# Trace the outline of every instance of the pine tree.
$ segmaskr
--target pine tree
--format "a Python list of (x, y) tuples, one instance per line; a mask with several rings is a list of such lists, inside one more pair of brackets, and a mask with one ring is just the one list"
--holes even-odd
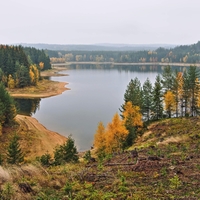
[(152, 85), (148, 77), (147, 80), (144, 82), (143, 87), (143, 99), (142, 112), (145, 119), (145, 120), (149, 121), (150, 117), (150, 113), (152, 112), (153, 99), (153, 95), (152, 97), (153, 90), (152, 92), (153, 88)]
[(31, 82), (29, 74), (29, 69), (26, 67), (22, 65), (18, 68), (18, 71), (16, 73), (16, 77), (18, 80), (17, 79), (18, 87), (21, 88), (25, 87), (29, 85), (30, 85)]
[(175, 75), (174, 75), (175, 77), (172, 90), (175, 98), (175, 109), (176, 117), (180, 116), (179, 115), (179, 109), (182, 117), (183, 115), (183, 74), (184, 73), (175, 71)]
[(199, 90), (200, 90), (199, 85), (199, 80), (198, 80), (200, 75), (200, 71), (198, 70), (197, 70), (196, 66), (190, 66), (189, 70), (188, 71), (189, 87), (191, 99), (191, 106), (190, 104), (191, 109), (190, 110), (191, 116), (196, 116), (198, 112), (197, 102), (197, 98)]
[(157, 75), (156, 80), (154, 84), (153, 93), (153, 106), (154, 118), (158, 120), (159, 119), (163, 117), (163, 105), (162, 98), (163, 100), (162, 88), (160, 75)]
[(189, 115), (189, 110), (188, 106), (189, 108), (190, 94), (190, 82), (189, 77), (187, 71), (184, 71), (183, 76), (183, 88), (182, 103), (182, 108), (184, 108), (182, 116), (186, 116)]
[(16, 109), (14, 100), (6, 90), (3, 84), (1, 82), (0, 84), (0, 105), (1, 109), (0, 114), (0, 120), (1, 120), (0, 122), (2, 125), (11, 123), (13, 122), (15, 117), (17, 113), (16, 114)]
[(168, 66), (164, 68), (164, 72), (162, 74), (162, 81), (161, 79), (162, 86), (165, 92), (171, 90), (173, 86), (174, 76), (174, 75), (170, 66)]
[(137, 79), (139, 78), (135, 78), (133, 81), (132, 78), (128, 85), (124, 95), (124, 104), (120, 107), (123, 109), (119, 111), (123, 112), (124, 111), (124, 107), (127, 102), (129, 101), (131, 102), (133, 106), (139, 106), (141, 109), (142, 105), (142, 93), (141, 84), (139, 80)]
[(54, 155), (55, 165), (59, 165), (63, 163), (70, 162), (77, 162), (78, 160), (78, 153), (76, 147), (74, 143), (74, 141), (71, 136), (68, 136), (68, 138), (65, 144), (61, 145), (57, 148), (56, 149), (54, 153)]
[(23, 162), (24, 158), (24, 156), (21, 150), (19, 142), (19, 137), (15, 134), (10, 143), (8, 147), (7, 154), (7, 162), (11, 164), (18, 164), (22, 162)]

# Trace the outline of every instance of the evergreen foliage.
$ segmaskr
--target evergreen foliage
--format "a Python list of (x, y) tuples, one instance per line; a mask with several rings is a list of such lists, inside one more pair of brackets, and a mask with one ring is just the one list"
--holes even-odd
[(40, 50), (32, 47), (24, 47), (24, 51), (25, 53), (28, 57), (30, 64), (34, 64), (39, 65), (41, 61), (43, 64), (44, 62), (44, 68), (43, 66), (42, 70), (46, 70), (51, 69), (50, 59), (48, 55), (46, 54), (44, 50)]
[(2, 125), (9, 124), (13, 122), (15, 117), (17, 113), (16, 114), (16, 109), (14, 100), (9, 94), (6, 90), (3, 84), (1, 82), (0, 84), (0, 124)]
[(71, 136), (69, 136), (65, 144), (61, 145), (55, 149), (54, 156), (54, 161), (55, 159), (54, 163), (55, 165), (59, 165), (67, 162), (77, 162), (78, 160), (78, 153), (76, 147), (74, 143), (74, 141)]
[(154, 111), (153, 118), (155, 118), (157, 120), (162, 118), (163, 116), (163, 95), (162, 88), (161, 79), (160, 75), (157, 75), (155, 83), (153, 89), (153, 113)]
[(24, 158), (24, 156), (20, 147), (19, 141), (19, 137), (15, 134), (11, 141), (10, 142), (9, 147), (8, 145), (7, 156), (7, 162), (10, 164), (21, 164), (19, 163), (23, 162)]
[(42, 165), (47, 166), (51, 165), (50, 164), (51, 156), (49, 153), (46, 153), (40, 157), (40, 161)]
[(141, 109), (142, 105), (142, 91), (141, 84), (137, 77), (135, 79), (131, 79), (131, 80), (128, 85), (124, 95), (124, 104), (121, 106), (122, 110), (121, 109), (122, 113), (124, 111), (124, 107), (127, 102), (131, 102), (133, 106), (139, 106)]
[(83, 159), (84, 157), (84, 161), (85, 159), (88, 163), (91, 159), (93, 157), (91, 155), (91, 151), (89, 149), (87, 152), (86, 150), (86, 154), (85, 152)]
[(151, 116), (151, 113), (153, 105), (153, 88), (151, 83), (148, 77), (147, 79), (144, 83), (143, 85), (142, 106), (142, 110), (143, 116), (146, 121), (149, 121)]

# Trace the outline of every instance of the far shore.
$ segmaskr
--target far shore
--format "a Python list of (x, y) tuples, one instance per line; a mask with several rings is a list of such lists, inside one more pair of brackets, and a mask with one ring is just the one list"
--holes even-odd
[(156, 66), (154, 65), (165, 66), (169, 66), (167, 65), (174, 66), (184, 66), (182, 67), (195, 66), (200, 67), (200, 63), (170, 63), (154, 62), (148, 62), (140, 63), (142, 62), (136, 63), (123, 63), (107, 62), (67, 62), (63, 63), (53, 63), (52, 66), (54, 67), (58, 66), (62, 66), (62, 68), (65, 68), (63, 67), (67, 65), (78, 64), (94, 64), (98, 65), (103, 64), (109, 64), (114, 66), (115, 65), (141, 65), (139, 66), (147, 65), (151, 65)]

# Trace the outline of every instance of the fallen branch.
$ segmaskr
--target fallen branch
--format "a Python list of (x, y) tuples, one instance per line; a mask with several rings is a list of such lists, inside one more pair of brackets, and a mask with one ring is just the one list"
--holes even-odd
[(137, 163), (133, 162), (135, 163), (108, 163), (103, 166), (111, 166), (124, 165), (135, 165)]

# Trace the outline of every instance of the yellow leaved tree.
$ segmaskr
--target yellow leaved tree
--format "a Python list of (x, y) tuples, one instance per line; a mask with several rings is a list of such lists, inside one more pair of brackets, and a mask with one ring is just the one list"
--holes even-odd
[(174, 95), (172, 92), (172, 91), (169, 90), (165, 93), (164, 98), (165, 109), (170, 119), (171, 117), (172, 112), (176, 109), (176, 104), (175, 100)]
[(15, 83), (14, 79), (13, 79), (11, 74), (9, 74), (8, 79), (8, 88), (12, 89), (15, 88)]
[(42, 62), (40, 62), (39, 65), (40, 70), (42, 70), (44, 67), (44, 63)]
[(123, 148), (123, 144), (125, 141), (128, 134), (128, 131), (124, 125), (124, 121), (120, 119), (120, 117), (118, 113), (116, 113), (113, 118), (112, 120), (113, 121), (107, 124), (106, 129), (101, 121), (99, 124), (94, 137), (94, 147), (98, 156), (105, 156), (106, 153), (110, 153), (117, 152), (121, 151)]
[(122, 114), (124, 120), (126, 124), (136, 127), (141, 127), (143, 126), (142, 115), (140, 111), (140, 107), (138, 106), (133, 106), (131, 102), (129, 101), (125, 104), (124, 108), (124, 112)]
[(99, 156), (103, 156), (103, 155), (105, 152), (106, 147), (105, 136), (105, 128), (102, 122), (99, 122), (96, 132), (94, 136), (94, 147), (96, 150), (97, 155)]
[(107, 127), (106, 128), (105, 136), (106, 140), (106, 152), (109, 153), (118, 152), (122, 150), (123, 148), (123, 144), (125, 141), (128, 134), (128, 130), (126, 128), (124, 124), (124, 121), (120, 119), (120, 117), (118, 113), (116, 113), (113, 118), (112, 121), (113, 122), (108, 123)]
[(32, 86), (33, 85), (37, 85), (39, 80), (39, 75), (40, 77), (39, 71), (36, 65), (31, 65), (29, 70), (29, 74)]
[(124, 110), (122, 114), (122, 117), (127, 130), (128, 130), (128, 134), (126, 140), (124, 144), (124, 147), (127, 147), (132, 145), (134, 141), (137, 137), (138, 133), (143, 125), (142, 116), (139, 106), (133, 106), (132, 102), (128, 101), (124, 106)]

